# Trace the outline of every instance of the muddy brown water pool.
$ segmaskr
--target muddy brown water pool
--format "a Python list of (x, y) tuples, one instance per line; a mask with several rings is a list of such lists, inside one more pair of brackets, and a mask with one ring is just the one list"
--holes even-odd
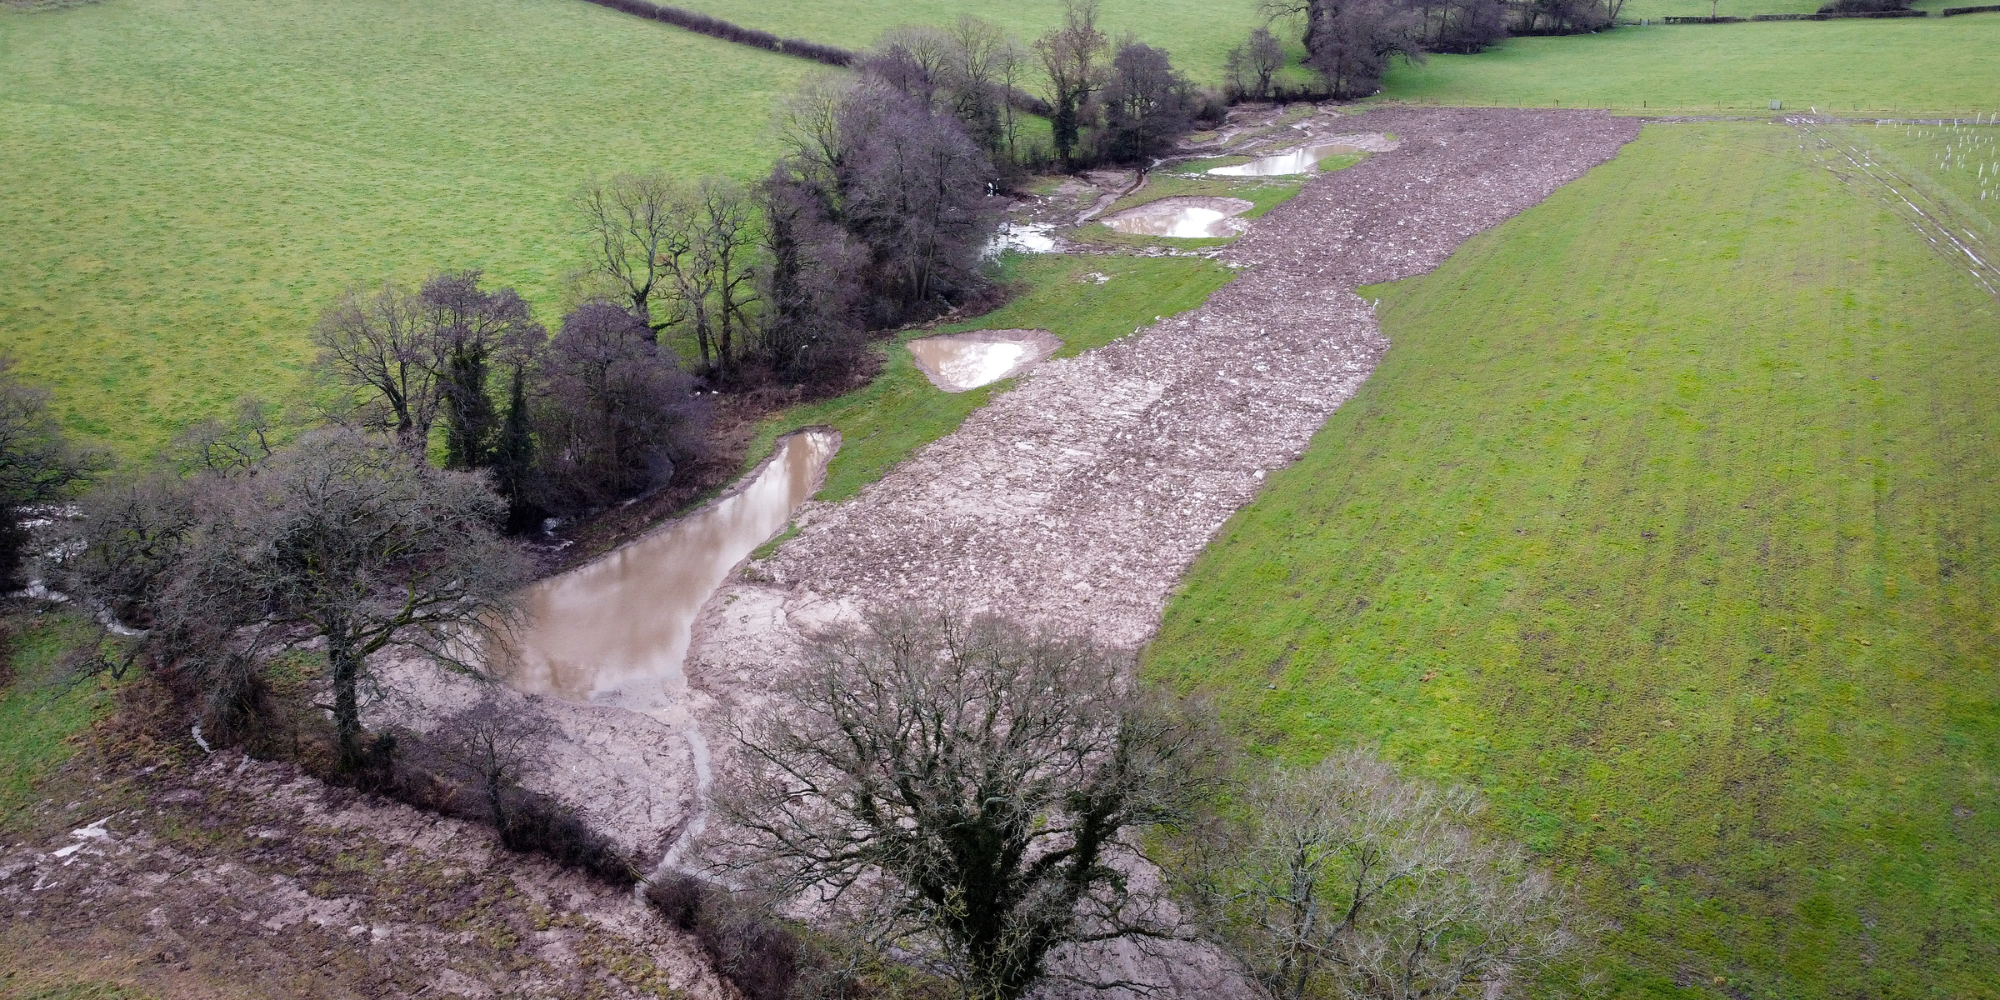
[(906, 343), (917, 366), (935, 386), (948, 392), (963, 392), (1016, 374), (1044, 359), (1061, 345), (1061, 341), (1048, 331), (1029, 329), (987, 330), (922, 338)]
[(1347, 143), (1321, 143), (1302, 147), (1287, 152), (1259, 157), (1246, 163), (1212, 168), (1206, 172), (1213, 176), (1253, 177), (1305, 174), (1315, 170), (1319, 161), (1329, 156), (1362, 152), (1361, 147)]
[(682, 667), (695, 615), (730, 572), (754, 550), (785, 527), (794, 511), (817, 487), (840, 441), (836, 431), (813, 429), (782, 437), (772, 458), (729, 495), (575, 570), (536, 583), (522, 597), (529, 621), (511, 640), (505, 676), (516, 689), (578, 701), (614, 704), (655, 714), (684, 702), (685, 682)]
[(1103, 223), (1116, 231), (1133, 234), (1175, 238), (1212, 238), (1236, 236), (1244, 230), (1244, 222), (1235, 218), (1254, 207), (1252, 202), (1237, 197), (1170, 197), (1131, 208), (1105, 218)]

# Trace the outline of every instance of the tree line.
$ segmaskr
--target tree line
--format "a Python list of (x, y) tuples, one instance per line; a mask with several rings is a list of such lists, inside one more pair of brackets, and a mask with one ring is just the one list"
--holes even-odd
[(1282, 78), (1289, 56), (1271, 26), (1280, 22), (1294, 26), (1305, 52), (1303, 66), (1317, 79), (1319, 95), (1340, 99), (1364, 98), (1379, 91), (1382, 77), (1395, 58), (1419, 61), (1428, 53), (1474, 54), (1513, 35), (1548, 35), (1593, 32), (1613, 26), (1625, 0), (1263, 0), (1261, 7), (1268, 23), (1253, 29), (1244, 43), (1230, 49), (1225, 61), (1225, 92), (1231, 100), (1270, 100), (1302, 95), (1285, 85)]

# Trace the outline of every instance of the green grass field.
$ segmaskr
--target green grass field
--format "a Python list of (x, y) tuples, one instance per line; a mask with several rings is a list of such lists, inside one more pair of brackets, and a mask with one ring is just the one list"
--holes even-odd
[(1984, 231), (1975, 236), (1988, 247), (2000, 246), (2000, 126), (1960, 125), (1956, 126), (1851, 126), (1848, 133), (1870, 147), (1875, 157), (1918, 185)]
[(2000, 102), (2000, 15), (1972, 15), (1949, 19), (1863, 20), (1621, 28), (1599, 34), (1553, 38), (1517, 38), (1478, 56), (1432, 55), (1424, 65), (1399, 65), (1384, 78), (1384, 99), (1476, 106), (1609, 107), (1629, 111), (1705, 113), (1767, 112), (1770, 99), (1783, 100), (1786, 109), (1847, 113), (1857, 111), (1996, 113)]
[(2000, 413), (1991, 405), (2000, 356), (2000, 307), (1885, 209), (1806, 160), (1790, 130), (1761, 124), (1652, 126), (1614, 160), (1462, 250), (1431, 275), (1372, 289), (1393, 348), (1362, 390), (1209, 548), (1171, 604), (1144, 671), (1179, 688), (1215, 691), (1239, 729), (1273, 753), (1299, 759), (1363, 740), (1415, 770), (1481, 787), (1495, 804), (1494, 823), (1540, 852), (1602, 917), (1615, 996), (1967, 997), (2000, 995), (2000, 616)]
[(0, 653), (11, 669), (12, 681), (0, 689), (0, 828), (33, 800), (37, 781), (70, 758), (76, 748), (70, 739), (109, 711), (113, 701), (109, 677), (77, 681), (66, 675), (61, 666), (62, 655), (91, 634), (88, 626), (71, 618), (50, 614), (15, 618), (11, 624), (23, 630)]
[[(1026, 0), (1004, 3), (985, 0), (970, 3), (951, 0), (810, 0), (774, 5), (756, 0), (679, 0), (679, 5), (771, 32), (854, 48), (870, 47), (885, 30), (910, 24), (949, 25), (963, 14), (972, 14), (999, 25), (1025, 45), (1060, 24), (1062, 0)], [(1200, 83), (1220, 83), (1226, 50), (1243, 42), (1251, 29), (1263, 22), (1256, 0), (1104, 0), (1098, 25), (1114, 39), (1130, 31), (1147, 43), (1169, 50), (1176, 65)]]
[[(1037, 255), (1004, 254), (1002, 279), (1021, 288), (1017, 297), (998, 310), (972, 320), (910, 331), (879, 347), (886, 353), (883, 372), (868, 386), (834, 399), (790, 408), (767, 419), (748, 452), (751, 465), (764, 459), (777, 436), (803, 426), (830, 425), (840, 430), (844, 439), (816, 498), (830, 503), (849, 499), (919, 447), (950, 433), (973, 411), (984, 405), (992, 394), (1012, 387), (1012, 378), (958, 394), (940, 391), (924, 377), (900, 343), (917, 337), (984, 329), (1047, 329), (1065, 342), (1053, 357), (1069, 357), (1113, 341), (1158, 318), (1196, 308), (1234, 275), (1226, 266), (1201, 258)], [(1093, 275), (1109, 278), (1101, 283)]]
[(563, 215), (564, 197), (591, 173), (657, 167), (687, 174), (759, 175), (774, 152), (769, 126), (777, 99), (811, 64), (694, 35), (573, 0), (444, 0), (412, 5), (384, 0), (110, 0), (62, 11), (0, 14), (0, 346), (21, 359), (24, 376), (51, 386), (68, 428), (134, 458), (245, 393), (288, 398), (311, 352), (305, 336), (320, 309), (345, 284), (482, 266), (493, 280), (518, 286), (551, 322), (580, 251)]

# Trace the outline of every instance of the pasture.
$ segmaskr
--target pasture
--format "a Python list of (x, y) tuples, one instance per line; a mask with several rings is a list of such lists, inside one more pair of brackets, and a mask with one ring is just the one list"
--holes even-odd
[[(2000, 113), (2000, 14), (1946, 18), (1624, 27), (1594, 35), (1516, 38), (1477, 56), (1434, 55), (1421, 65), (1398, 65), (1385, 76), (1382, 99), (1453, 105), (1517, 107), (1606, 107), (1629, 113), (1767, 113), (1769, 100), (1783, 100), (1785, 109), (1836, 114), (1891, 112), (1906, 115), (1934, 113)], [(1637, 6), (1627, 8), (1626, 17), (1638, 18)]]
[(347, 283), (419, 279), (433, 269), (483, 267), (492, 281), (516, 286), (553, 322), (581, 250), (564, 214), (564, 198), (590, 174), (650, 168), (756, 177), (776, 152), (769, 129), (776, 101), (812, 64), (718, 41), (572, 0), (448, 0), (414, 5), (380, 0), (110, 0), (60, 11), (0, 14), (0, 295), (0, 348), (20, 359), (24, 376), (52, 387), (64, 424), (85, 441), (137, 459), (188, 423), (224, 411), (241, 393), (288, 401), (312, 352), (306, 337), (319, 310)]
[(1990, 406), (2000, 307), (1876, 198), (1815, 165), (1792, 129), (1762, 124), (1652, 125), (1616, 159), (1466, 247), (1433, 274), (1370, 290), (1394, 347), (1360, 393), (1338, 411), (1302, 458), (1221, 531), (1168, 610), (1143, 672), (1180, 690), (1214, 693), (1237, 729), (1270, 754), (1301, 760), (1360, 740), (1413, 770), (1481, 788), (1493, 803), (1492, 824), (1536, 849), (1603, 919), (1610, 992), (1622, 996), (1851, 997), (1991, 996), (1999, 975), (2000, 726), (1995, 607), (2000, 605), (2000, 415)]

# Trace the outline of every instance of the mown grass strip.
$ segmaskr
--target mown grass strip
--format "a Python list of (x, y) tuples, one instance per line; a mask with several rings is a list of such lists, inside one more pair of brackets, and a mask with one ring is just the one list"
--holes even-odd
[(1614, 996), (1801, 996), (1989, 996), (2000, 972), (2000, 678), (2000, 413), (1990, 403), (2000, 359), (2000, 308), (1886, 208), (1812, 163), (1789, 128), (1744, 124), (1652, 126), (1616, 159), (1465, 248), (1431, 275), (1369, 290), (1393, 347), (1363, 390), (1337, 412), (1300, 460), (1224, 528), (1170, 605), (1143, 672), (1178, 689), (1213, 692), (1236, 727), (1273, 755), (1302, 759), (1364, 741), (1416, 771), (1481, 786), (1495, 804), (1494, 825), (1538, 850), (1602, 917)]

